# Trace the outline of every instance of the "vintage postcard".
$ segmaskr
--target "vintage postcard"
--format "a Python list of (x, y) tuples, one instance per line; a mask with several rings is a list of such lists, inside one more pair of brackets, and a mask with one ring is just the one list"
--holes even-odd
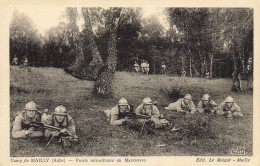
[(1, 53), (0, 68), (1, 83), (0, 142), (0, 165), (125, 165), (260, 165), (259, 152), (259, 67), (259, 27), (260, 1), (202, 1), (92, 1), (19, 1), (0, 1), (0, 49)]

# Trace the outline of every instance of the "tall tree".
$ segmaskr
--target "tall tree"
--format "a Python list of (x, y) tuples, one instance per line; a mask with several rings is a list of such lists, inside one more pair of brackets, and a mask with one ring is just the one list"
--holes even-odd
[(117, 46), (116, 48), (117, 36), (116, 31), (117, 29), (121, 11), (123, 9), (119, 8), (111, 8), (108, 10), (109, 16), (106, 23), (108, 29), (110, 33), (109, 34), (108, 51), (108, 55), (106, 63), (96, 82), (95, 81), (94, 90), (98, 95), (105, 96), (110, 95), (111, 93), (111, 89), (112, 83), (116, 68), (117, 62)]
[(14, 57), (15, 55), (18, 59), (18, 64), (22, 64), (24, 61), (26, 57), (28, 60), (29, 65), (32, 66), (36, 65), (36, 61), (37, 59), (41, 59), (41, 37), (31, 19), (22, 13), (21, 13), (16, 10), (13, 13), (13, 14), (10, 26), (10, 63)]

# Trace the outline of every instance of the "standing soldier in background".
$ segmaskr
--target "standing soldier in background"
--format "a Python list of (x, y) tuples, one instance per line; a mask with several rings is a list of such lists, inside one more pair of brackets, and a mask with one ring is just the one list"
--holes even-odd
[(13, 59), (12, 64), (14, 66), (18, 66), (18, 57), (17, 59), (16, 54)]
[(205, 74), (205, 78), (209, 79), (209, 77), (210, 73), (206, 70)]
[(29, 58), (25, 57), (24, 64), (23, 65), (24, 67), (28, 67), (28, 59)]
[(166, 66), (164, 62), (162, 62), (162, 73), (161, 71), (162, 75), (165, 74), (166, 74)]
[(107, 117), (108, 117), (108, 121), (110, 121), (110, 124), (113, 125), (121, 125), (127, 123), (127, 122), (129, 119), (125, 116), (125, 112), (130, 110), (130, 105), (129, 107), (128, 102), (125, 98), (121, 98), (118, 103), (118, 105), (117, 105), (110, 110), (105, 110), (104, 112)]
[(198, 112), (203, 113), (212, 113), (212, 114), (216, 113), (217, 109), (217, 105), (211, 98), (208, 94), (204, 94), (206, 95), (203, 95), (202, 100), (198, 103), (197, 108)]
[(145, 67), (145, 72), (148, 76), (149, 70), (149, 64), (146, 60)]
[(43, 124), (45, 124), (60, 128), (62, 129), (59, 131), (54, 131), (50, 129), (46, 129), (44, 133), (44, 136), (49, 139), (52, 137), (56, 137), (54, 138), (59, 142), (64, 141), (65, 146), (70, 146), (71, 144), (69, 143), (73, 142), (77, 142), (78, 138), (76, 135), (76, 131), (74, 122), (71, 116), (67, 114), (67, 111), (65, 107), (63, 106), (58, 106), (57, 108), (56, 106), (54, 113), (48, 117), (50, 118), (43, 122)]
[(145, 71), (145, 69), (146, 63), (144, 59), (143, 62), (141, 64), (141, 72), (144, 73)]
[(139, 73), (138, 72), (140, 71), (140, 67), (138, 63), (135, 61), (134, 68), (135, 72)]
[(186, 71), (183, 69), (181, 73), (181, 77), (185, 77), (186, 75)]
[(165, 119), (161, 119), (162, 116), (157, 108), (149, 97), (145, 97), (147, 98), (144, 98), (142, 104), (137, 107), (135, 111), (136, 114), (139, 115), (145, 115), (149, 117), (149, 119), (138, 119), (139, 122), (144, 123), (150, 121), (154, 123), (155, 127), (156, 128), (165, 127), (169, 125), (169, 121), (168, 121)]
[(37, 105), (36, 105), (33, 101), (29, 102), (25, 105), (25, 110), (21, 112), (18, 116), (17, 115), (13, 124), (12, 135), (13, 138), (26, 138), (41, 137), (43, 136), (43, 132), (39, 130), (38, 131), (35, 127), (31, 127), (30, 124), (32, 122), (41, 122), (41, 114), (37, 109)]
[(186, 94), (184, 97), (173, 103), (170, 103), (168, 107), (165, 107), (166, 110), (170, 110), (179, 112), (188, 113), (194, 114), (196, 112), (196, 108), (192, 100), (192, 96), (190, 94)]
[(243, 115), (239, 106), (235, 103), (233, 98), (230, 96), (226, 98), (224, 102), (222, 102), (219, 106), (219, 110), (217, 112), (218, 115), (223, 115), (227, 117), (228, 118), (236, 117), (240, 118), (244, 116)]

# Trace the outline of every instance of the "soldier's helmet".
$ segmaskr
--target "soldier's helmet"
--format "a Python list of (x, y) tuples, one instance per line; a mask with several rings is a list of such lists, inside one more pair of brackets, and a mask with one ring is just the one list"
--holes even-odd
[(57, 106), (55, 109), (54, 114), (57, 115), (67, 115), (67, 111), (65, 107), (61, 105), (62, 106)]
[(210, 99), (210, 96), (208, 94), (204, 94), (206, 95), (203, 95), (202, 100), (207, 101), (211, 100)]
[(127, 106), (128, 105), (128, 101), (124, 98), (122, 98), (119, 100), (119, 104), (117, 105), (122, 106)]
[(36, 103), (35, 103), (32, 101), (28, 102), (25, 106), (25, 110), (35, 110), (36, 111), (37, 110), (37, 106)]
[(192, 96), (189, 94), (185, 94), (184, 99), (192, 100)]
[(152, 98), (147, 97), (143, 99), (143, 104), (146, 105), (152, 105), (153, 103), (151, 99)]
[(234, 103), (234, 99), (230, 96), (229, 96), (225, 99), (225, 103)]

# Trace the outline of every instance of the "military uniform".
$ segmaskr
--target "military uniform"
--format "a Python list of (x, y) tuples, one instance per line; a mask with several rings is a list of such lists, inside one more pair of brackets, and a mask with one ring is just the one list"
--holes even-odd
[[(71, 116), (70, 115), (66, 115), (64, 120), (62, 121), (64, 122), (59, 123), (54, 116), (55, 116), (54, 114), (49, 117), (49, 122), (45, 122), (43, 123), (49, 125), (63, 129), (66, 128), (67, 130), (66, 134), (67, 133), (70, 136), (74, 137), (76, 134), (76, 130), (74, 122)], [(43, 136), (48, 137), (55, 133), (57, 131), (49, 130), (51, 129), (46, 129)]]
[(110, 124), (113, 125), (121, 125), (126, 121), (125, 116), (122, 112), (119, 111), (118, 105), (114, 107), (110, 110), (106, 110), (104, 111), (107, 117), (108, 117), (108, 121), (110, 121)]
[(26, 57), (24, 61), (24, 66), (27, 67), (28, 65), (28, 59)]
[[(166, 109), (179, 112), (191, 113), (192, 114), (196, 112), (196, 108), (192, 100), (191, 101), (191, 97), (188, 99), (190, 100), (189, 104), (185, 104), (184, 101), (185, 97), (183, 98), (182, 98), (173, 103), (170, 103), (168, 107), (164, 108)], [(187, 96), (191, 96), (189, 95), (184, 95)]]
[(147, 75), (149, 72), (149, 63), (146, 62), (145, 65), (144, 70)]
[[(62, 134), (65, 136), (68, 136), (69, 141), (73, 141), (78, 138), (76, 135), (76, 131), (75, 124), (71, 116), (67, 114), (66, 109), (66, 108), (62, 106), (57, 106), (59, 107), (56, 107), (54, 114), (48, 116), (48, 119), (44, 119), (46, 120), (42, 123), (49, 125), (56, 127), (57, 127), (64, 130), (65, 128), (65, 132), (63, 133), (61, 133), (61, 131), (58, 132), (50, 129), (46, 129), (44, 133), (44, 136), (48, 138), (49, 138), (54, 135), (59, 138), (59, 137), (63, 135), (59, 135)], [(64, 116), (64, 118), (60, 123), (57, 119), (56, 115), (60, 115)]]
[(207, 71), (206, 70), (205, 77), (206, 78), (208, 79), (210, 75), (211, 74)]
[(120, 111), (119, 107), (122, 106), (127, 106), (129, 111), (130, 107), (128, 104), (127, 100), (123, 98), (119, 100), (119, 104), (114, 107), (110, 110), (105, 110), (104, 112), (107, 117), (108, 117), (108, 121), (110, 121), (110, 124), (113, 125), (121, 125), (125, 122), (127, 121), (125, 117), (125, 115), (123, 111)]
[(146, 62), (144, 60), (141, 64), (141, 72), (144, 73), (145, 73)]
[(135, 62), (134, 66), (135, 72), (139, 72), (140, 68), (139, 64)]
[(18, 58), (16, 57), (14, 57), (12, 63), (15, 67), (16, 66), (18, 65)]
[[(40, 130), (35, 128), (36, 127), (30, 127), (30, 123), (33, 122), (41, 122), (41, 113), (37, 111), (36, 106), (37, 105), (33, 102), (30, 102), (26, 104), (26, 106), (25, 111), (22, 111), (18, 116), (17, 115), (13, 124), (12, 133), (12, 137), (15, 138), (25, 138), (42, 137), (43, 135), (43, 131)], [(36, 112), (34, 116), (30, 118), (27, 114), (26, 111), (28, 109), (35, 110)], [(28, 105), (32, 107), (31, 108), (27, 108)]]
[[(217, 114), (222, 115), (224, 115), (228, 117), (229, 118), (235, 117), (239, 117), (239, 118), (243, 117), (243, 115), (239, 106), (234, 102), (233, 98), (229, 96), (230, 97), (227, 97), (225, 101), (220, 104), (218, 109)], [(232, 106), (229, 108), (227, 105), (228, 102), (232, 103)]]
[[(212, 100), (208, 94), (205, 94), (200, 102), (198, 103), (197, 108), (198, 112), (203, 113), (215, 113), (217, 111), (217, 107), (218, 108), (216, 103)], [(203, 101), (208, 101), (208, 103), (206, 104), (203, 103)]]
[[(135, 111), (136, 114), (139, 115), (144, 115), (148, 116), (150, 120), (154, 123), (156, 128), (158, 128), (162, 126), (167, 126), (169, 123), (170, 122), (165, 119), (161, 119), (161, 115), (157, 107), (154, 105), (153, 104), (151, 99), (147, 97), (147, 98), (144, 99), (142, 104), (137, 107)], [(152, 105), (151, 109), (145, 109), (144, 105)], [(139, 119), (139, 122), (143, 122), (147, 119)]]
[(185, 77), (186, 75), (186, 71), (184, 69), (181, 73), (181, 77)]
[(166, 66), (163, 62), (162, 67), (162, 74), (166, 74)]

